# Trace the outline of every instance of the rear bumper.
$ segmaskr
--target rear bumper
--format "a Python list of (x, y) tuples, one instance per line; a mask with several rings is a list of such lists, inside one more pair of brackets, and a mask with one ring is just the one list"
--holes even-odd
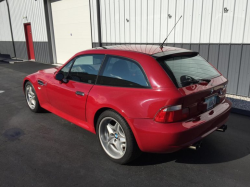
[(226, 123), (230, 112), (231, 106), (232, 105), (230, 101), (226, 99), (220, 104), (211, 110), (204, 113), (200, 115), (195, 118), (190, 119), (184, 122), (170, 123), (158, 123), (151, 119), (128, 119), (128, 123), (129, 122), (133, 131), (139, 147), (142, 151), (147, 152), (163, 152), (167, 153), (174, 152), (187, 147), (191, 145), (200, 140), (214, 131)]

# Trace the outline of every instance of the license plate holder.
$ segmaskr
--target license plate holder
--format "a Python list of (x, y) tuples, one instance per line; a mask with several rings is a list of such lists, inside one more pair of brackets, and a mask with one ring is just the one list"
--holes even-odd
[(214, 108), (215, 104), (216, 106), (217, 100), (217, 95), (215, 95), (205, 98), (205, 102), (207, 105), (207, 110), (209, 110), (213, 108)]

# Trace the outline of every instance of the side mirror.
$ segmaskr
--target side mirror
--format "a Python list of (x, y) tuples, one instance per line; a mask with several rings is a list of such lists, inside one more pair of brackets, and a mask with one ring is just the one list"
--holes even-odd
[(64, 75), (63, 74), (59, 72), (59, 73), (56, 74), (55, 79), (59, 81), (62, 81), (64, 79)]

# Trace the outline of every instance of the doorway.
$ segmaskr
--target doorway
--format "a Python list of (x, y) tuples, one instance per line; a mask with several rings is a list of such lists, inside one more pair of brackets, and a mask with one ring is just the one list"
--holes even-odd
[(29, 23), (25, 23), (24, 26), (26, 41), (27, 51), (28, 55), (28, 59), (31, 60), (35, 60), (34, 48), (33, 43), (32, 33), (31, 24)]

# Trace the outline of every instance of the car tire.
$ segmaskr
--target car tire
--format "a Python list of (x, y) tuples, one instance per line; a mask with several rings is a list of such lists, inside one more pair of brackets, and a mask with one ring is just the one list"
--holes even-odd
[(31, 82), (27, 82), (25, 85), (25, 95), (26, 101), (29, 107), (32, 112), (38, 113), (43, 111), (43, 108), (41, 107), (37, 97), (37, 95), (33, 86)]
[(116, 112), (112, 110), (105, 110), (99, 117), (97, 123), (97, 132), (99, 141), (101, 145), (101, 146), (108, 157), (113, 161), (120, 164), (126, 164), (130, 162), (140, 156), (141, 152), (137, 144), (134, 136), (131, 129), (125, 119), (120, 115)]

